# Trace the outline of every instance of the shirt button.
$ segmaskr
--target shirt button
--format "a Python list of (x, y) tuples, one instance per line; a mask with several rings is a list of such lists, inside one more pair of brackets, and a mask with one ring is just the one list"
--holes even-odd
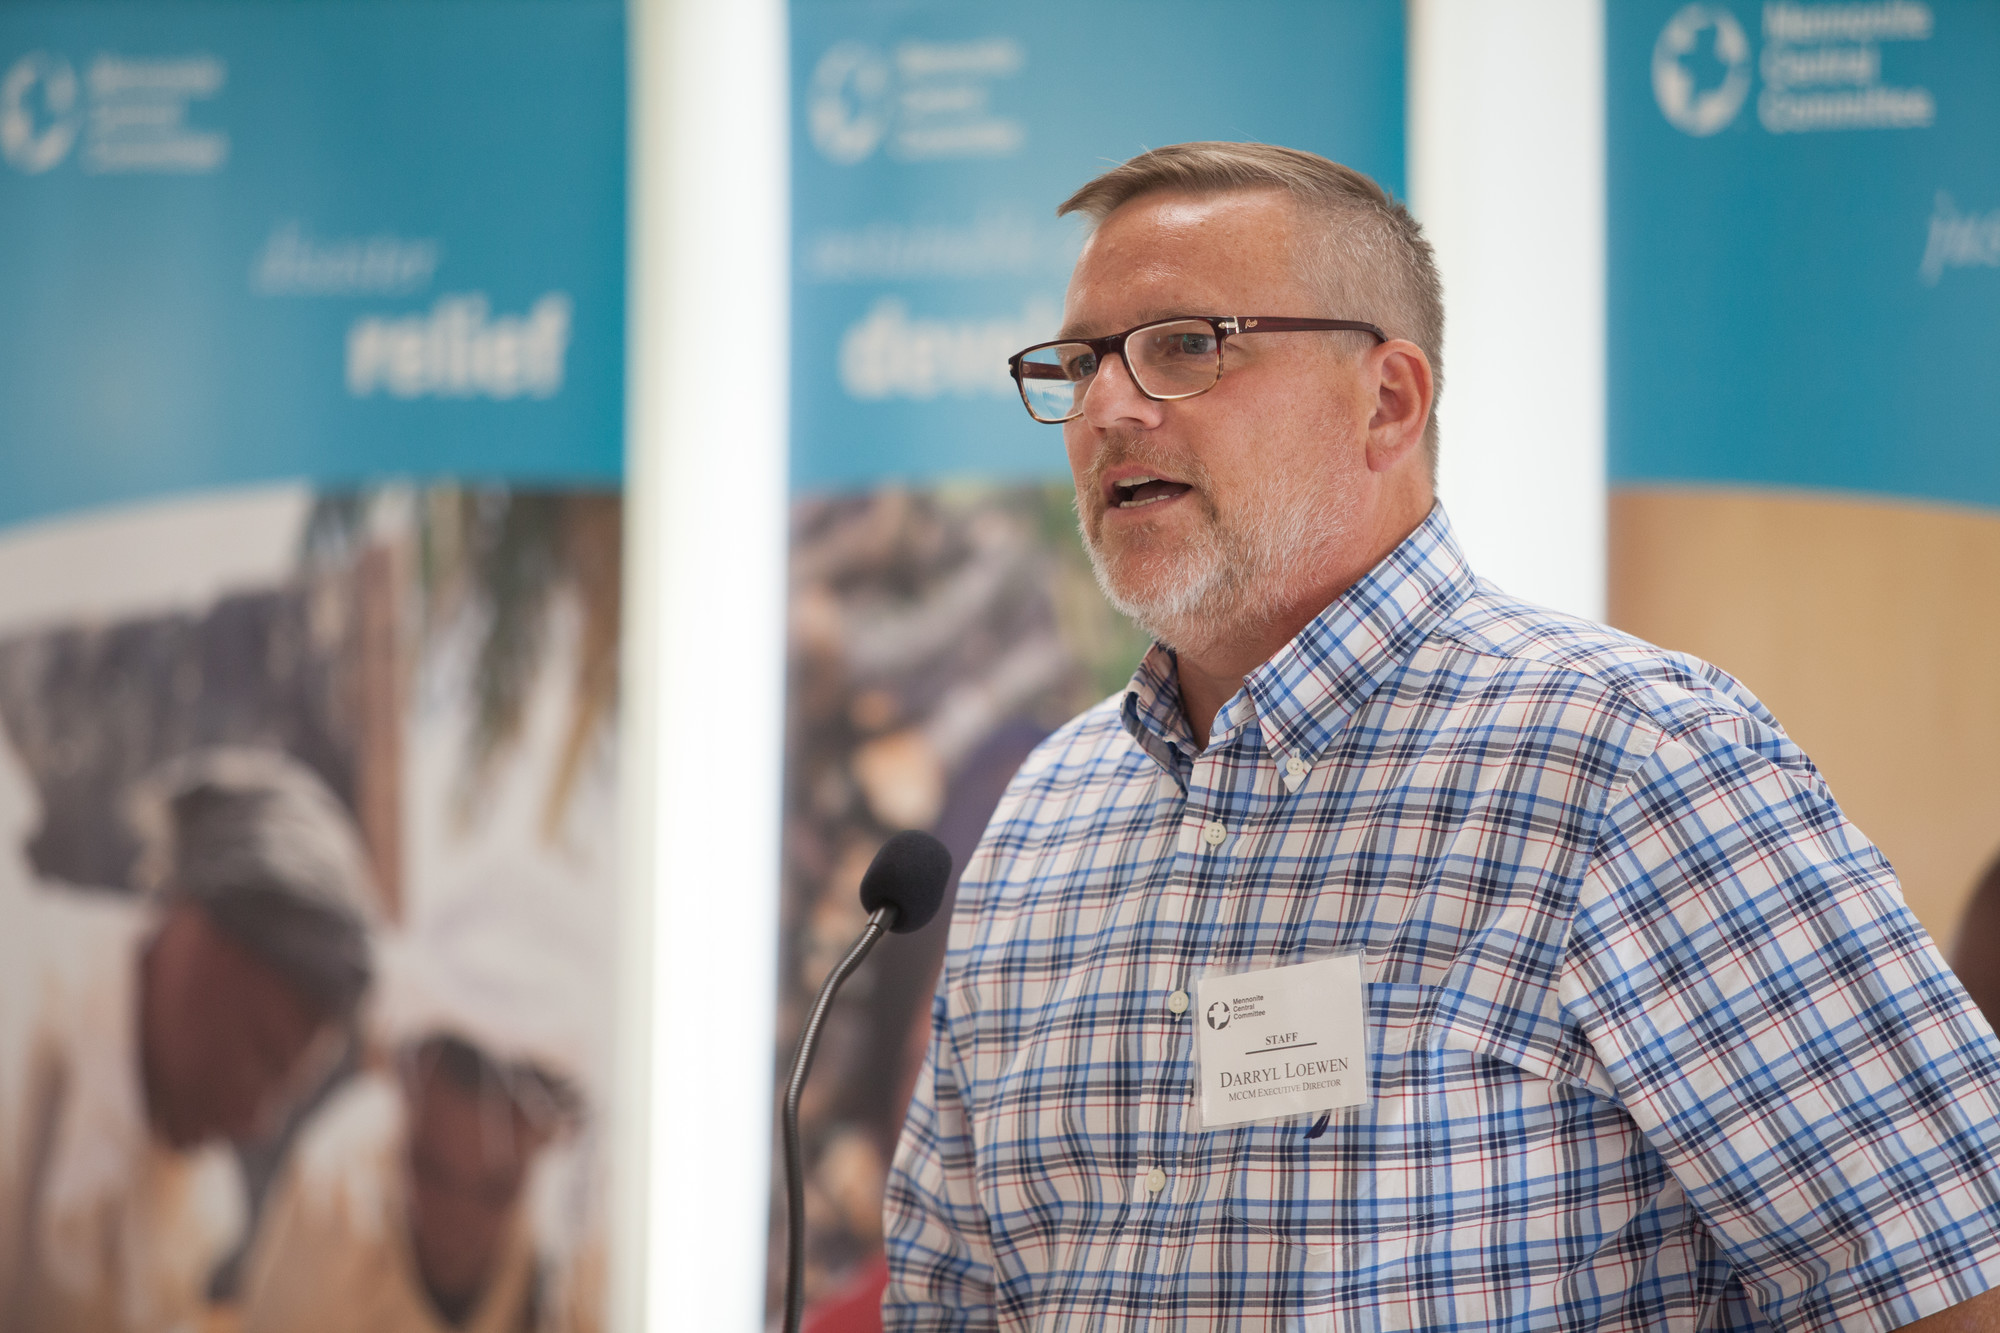
[(1220, 820), (1211, 820), (1206, 823), (1203, 832), (1203, 840), (1208, 846), (1213, 847), (1219, 846), (1226, 840), (1228, 833), (1225, 825)]
[(1149, 1192), (1157, 1193), (1164, 1188), (1166, 1181), (1166, 1175), (1161, 1168), (1155, 1167), (1148, 1172), (1145, 1178), (1145, 1183)]
[(1295, 778), (1300, 777), (1307, 773), (1309, 766), (1303, 759), (1297, 756), (1291, 756), (1286, 763), (1286, 770), (1289, 775)]
[(1176, 1015), (1184, 1014), (1189, 1007), (1190, 999), (1186, 991), (1177, 989), (1168, 996), (1166, 1005), (1170, 1012)]

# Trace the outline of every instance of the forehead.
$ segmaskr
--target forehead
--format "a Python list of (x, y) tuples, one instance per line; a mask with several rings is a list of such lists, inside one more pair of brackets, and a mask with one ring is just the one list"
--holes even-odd
[(1293, 263), (1293, 240), (1297, 227), (1296, 206), (1280, 191), (1249, 191), (1202, 197), (1165, 193), (1145, 194), (1119, 207), (1102, 222), (1087, 241), (1074, 268), (1065, 303), (1065, 332), (1094, 334), (1112, 332), (1153, 317), (1172, 313), (1316, 315)]

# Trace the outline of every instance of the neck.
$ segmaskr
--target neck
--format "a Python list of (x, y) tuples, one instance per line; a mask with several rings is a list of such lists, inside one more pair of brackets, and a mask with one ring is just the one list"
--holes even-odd
[(1176, 644), (1177, 673), (1182, 706), (1198, 749), (1206, 749), (1216, 714), (1242, 686), (1244, 679), (1290, 643), (1309, 623), (1385, 558), (1421, 524), (1431, 508), (1427, 502), (1411, 519), (1406, 513), (1376, 531), (1372, 540), (1352, 547), (1346, 558), (1322, 567), (1321, 574), (1281, 600), (1281, 612), (1216, 627), (1209, 633), (1188, 636), (1185, 644)]

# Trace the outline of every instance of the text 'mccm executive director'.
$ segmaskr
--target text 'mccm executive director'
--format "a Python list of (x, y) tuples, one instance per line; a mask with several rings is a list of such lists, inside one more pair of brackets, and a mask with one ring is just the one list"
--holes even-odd
[[(1814, 766), (1751, 693), (1712, 666), (1510, 598), (1469, 570), (1432, 486), (1442, 298), (1430, 250), (1409, 214), (1361, 174), (1278, 146), (1208, 143), (1154, 149), (1094, 179), (1062, 206), (1094, 224), (1071, 278), (1060, 339), (1012, 359), (1030, 413), (1063, 429), (1085, 542), (1108, 595), (1157, 639), (1127, 689), (1058, 730), (1022, 766), (963, 876), (925, 1064), (887, 1192), (887, 1329), (1479, 1329), (1594, 1330), (2000, 1328), (2000, 1046), (1903, 903), (1891, 866), (1842, 814)], [(1524, 314), (1522, 336), (1548, 340), (1548, 411), (1565, 412), (1563, 337)]]

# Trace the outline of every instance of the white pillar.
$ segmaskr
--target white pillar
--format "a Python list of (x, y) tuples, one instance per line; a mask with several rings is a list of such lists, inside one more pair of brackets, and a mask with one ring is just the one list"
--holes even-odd
[(626, 648), (623, 664), (626, 907), (619, 1047), (622, 1082), (613, 1124), (612, 1328), (619, 1330), (761, 1330), (769, 1182), (782, 749), (788, 351), (787, 69), (784, 0), (632, 0)]
[(1441, 492), (1475, 570), (1520, 597), (1591, 617), (1602, 617), (1605, 597), (1605, 294), (1603, 0), (1410, 0), (1410, 202), (1437, 250), (1446, 292), (1445, 388), (1441, 403)]

